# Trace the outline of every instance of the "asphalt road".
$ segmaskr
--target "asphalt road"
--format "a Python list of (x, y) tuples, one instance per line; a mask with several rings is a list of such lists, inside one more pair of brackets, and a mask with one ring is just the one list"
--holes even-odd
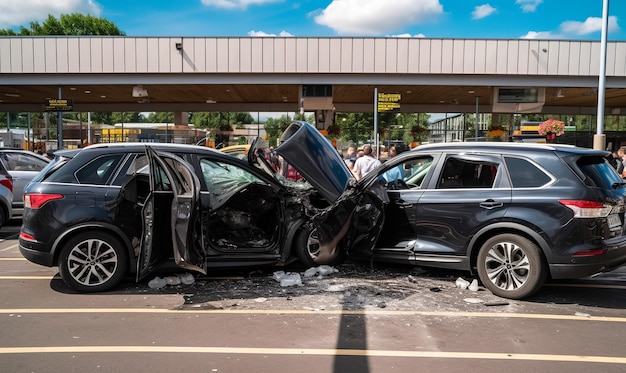
[[(172, 285), (159, 289), (148, 288), (148, 280), (137, 283), (129, 279), (115, 291), (98, 294), (75, 294), (63, 284), (56, 269), (38, 266), (23, 259), (17, 248), (18, 221), (0, 229), (0, 372), (11, 372), (417, 372), (626, 372), (626, 267), (593, 279), (548, 284), (539, 294), (522, 302), (498, 298), (483, 289), (473, 292), (454, 287), (456, 278), (467, 274), (414, 268), (353, 264), (337, 267), (338, 272), (327, 276), (304, 278), (302, 286), (283, 287), (271, 277), (276, 270), (302, 272), (307, 268), (289, 268), (216, 273), (199, 278), (191, 285)], [(160, 277), (174, 276), (164, 272)]]

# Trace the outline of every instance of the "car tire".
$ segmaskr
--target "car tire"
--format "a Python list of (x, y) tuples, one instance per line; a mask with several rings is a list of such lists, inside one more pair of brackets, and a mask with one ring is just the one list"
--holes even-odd
[(322, 262), (318, 260), (318, 256), (320, 253), (320, 244), (316, 229), (309, 224), (305, 224), (298, 234), (296, 241), (296, 254), (299, 260), (307, 267), (315, 267), (323, 264), (328, 265), (337, 265), (344, 259), (345, 254), (335, 248), (331, 256)]
[(477, 263), (477, 269), (479, 277), (483, 285), (494, 294), (501, 297), (512, 299), (521, 299), (532, 295), (542, 287), (547, 277), (547, 271), (538, 246), (527, 238), (514, 234), (501, 234), (488, 239), (482, 246), (478, 254)]
[(61, 250), (58, 263), (60, 274), (66, 284), (73, 289), (82, 293), (100, 292), (109, 290), (118, 285), (126, 274), (128, 269), (128, 255), (126, 250), (117, 238), (108, 233), (93, 231), (81, 233), (67, 241)]
[(0, 206), (0, 227), (4, 226), (8, 219), (8, 211), (4, 206)]

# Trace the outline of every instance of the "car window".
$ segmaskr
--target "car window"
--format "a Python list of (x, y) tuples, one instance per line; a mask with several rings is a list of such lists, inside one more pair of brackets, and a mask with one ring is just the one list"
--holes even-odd
[(76, 178), (81, 184), (88, 184), (105, 185), (119, 164), (123, 157), (123, 154), (113, 154), (97, 157), (74, 173)]
[(436, 189), (459, 188), (493, 188), (495, 178), (498, 171), (499, 164), (494, 162), (471, 158), (465, 159), (461, 157), (448, 157), (445, 162), (442, 173)]
[(15, 152), (6, 152), (1, 154), (2, 161), (6, 168), (11, 171), (34, 171), (39, 172), (49, 163), (44, 160), (40, 159), (33, 155)]
[(513, 157), (505, 157), (505, 160), (513, 188), (530, 188), (543, 186), (551, 182), (552, 178), (531, 161), (523, 158)]
[(408, 159), (384, 172), (380, 176), (387, 184), (388, 189), (402, 189), (419, 187), (425, 178), (431, 166), (433, 158), (430, 156), (425, 156), (421, 157)]
[(222, 196), (228, 195), (232, 192), (239, 189), (243, 186), (253, 183), (259, 183), (268, 184), (246, 170), (234, 165), (202, 159), (200, 163), (202, 174), (212, 198), (216, 200), (213, 201), (218, 203)]
[(164, 161), (168, 164), (170, 168), (174, 173), (172, 182), (175, 183), (177, 193), (180, 195), (193, 193), (193, 187), (194, 185), (189, 173), (185, 170), (183, 165), (171, 158), (165, 158)]
[(623, 182), (622, 178), (616, 173), (612, 167), (603, 157), (597, 156), (589, 156), (585, 157), (582, 157), (575, 162), (585, 176), (583, 181), (588, 185), (605, 189), (610, 189), (617, 183)]

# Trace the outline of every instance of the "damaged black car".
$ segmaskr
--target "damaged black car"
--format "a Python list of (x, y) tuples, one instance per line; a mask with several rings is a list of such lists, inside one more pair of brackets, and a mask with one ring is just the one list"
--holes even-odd
[[(318, 235), (329, 231), (315, 229), (313, 221), (337, 200), (339, 190), (346, 186), (350, 176), (347, 169), (335, 192), (325, 188), (320, 192), (305, 180), (291, 181), (276, 173), (263, 157), (257, 157), (254, 151), (249, 152), (248, 159), (239, 159), (211, 149), (193, 145), (124, 143), (93, 145), (82, 149), (64, 150), (55, 153), (56, 157), (25, 189), (25, 211), (19, 238), (19, 249), (23, 256), (32, 262), (46, 266), (58, 266), (62, 278), (73, 289), (80, 292), (98, 292), (114, 288), (128, 273), (134, 273), (137, 281), (145, 277), (165, 262), (174, 261), (179, 267), (203, 273), (218, 267), (281, 266), (300, 259), (308, 265), (314, 265), (320, 247)], [(334, 265), (343, 257), (336, 252), (323, 262)], [(320, 157), (339, 157), (335, 152)]]

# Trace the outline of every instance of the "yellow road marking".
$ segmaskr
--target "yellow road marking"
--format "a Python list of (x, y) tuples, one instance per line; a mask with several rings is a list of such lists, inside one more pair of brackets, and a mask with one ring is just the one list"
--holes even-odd
[(0, 258), (0, 261), (26, 261), (26, 259), (22, 257), (23, 258), (18, 257), (10, 258), (6, 257), (8, 258)]
[(135, 308), (44, 308), (37, 309), (32, 308), (19, 308), (14, 309), (0, 309), (0, 314), (72, 314), (105, 313), (152, 314), (181, 314), (185, 313), (206, 314), (252, 314), (283, 315), (287, 314), (298, 315), (366, 315), (414, 316), (460, 317), (471, 318), (504, 318), (537, 319), (589, 321), (626, 323), (626, 317), (585, 316), (550, 314), (504, 313), (482, 312), (458, 312), (379, 310), (289, 310), (285, 309), (279, 310), (275, 309), (221, 310), (213, 310), (190, 308), (181, 309)]
[(374, 350), (338, 349), (308, 349), (286, 348), (260, 348), (226, 347), (158, 346), (58, 346), (54, 347), (8, 347), (0, 348), (0, 354), (52, 353), (109, 353), (113, 352), (126, 353), (200, 353), (223, 354), (280, 355), (309, 355), (387, 357), (420, 358), (480, 359), (501, 360), (517, 360), (596, 363), (626, 364), (626, 358), (622, 357), (602, 356), (534, 354), (455, 352), (427, 351)]

